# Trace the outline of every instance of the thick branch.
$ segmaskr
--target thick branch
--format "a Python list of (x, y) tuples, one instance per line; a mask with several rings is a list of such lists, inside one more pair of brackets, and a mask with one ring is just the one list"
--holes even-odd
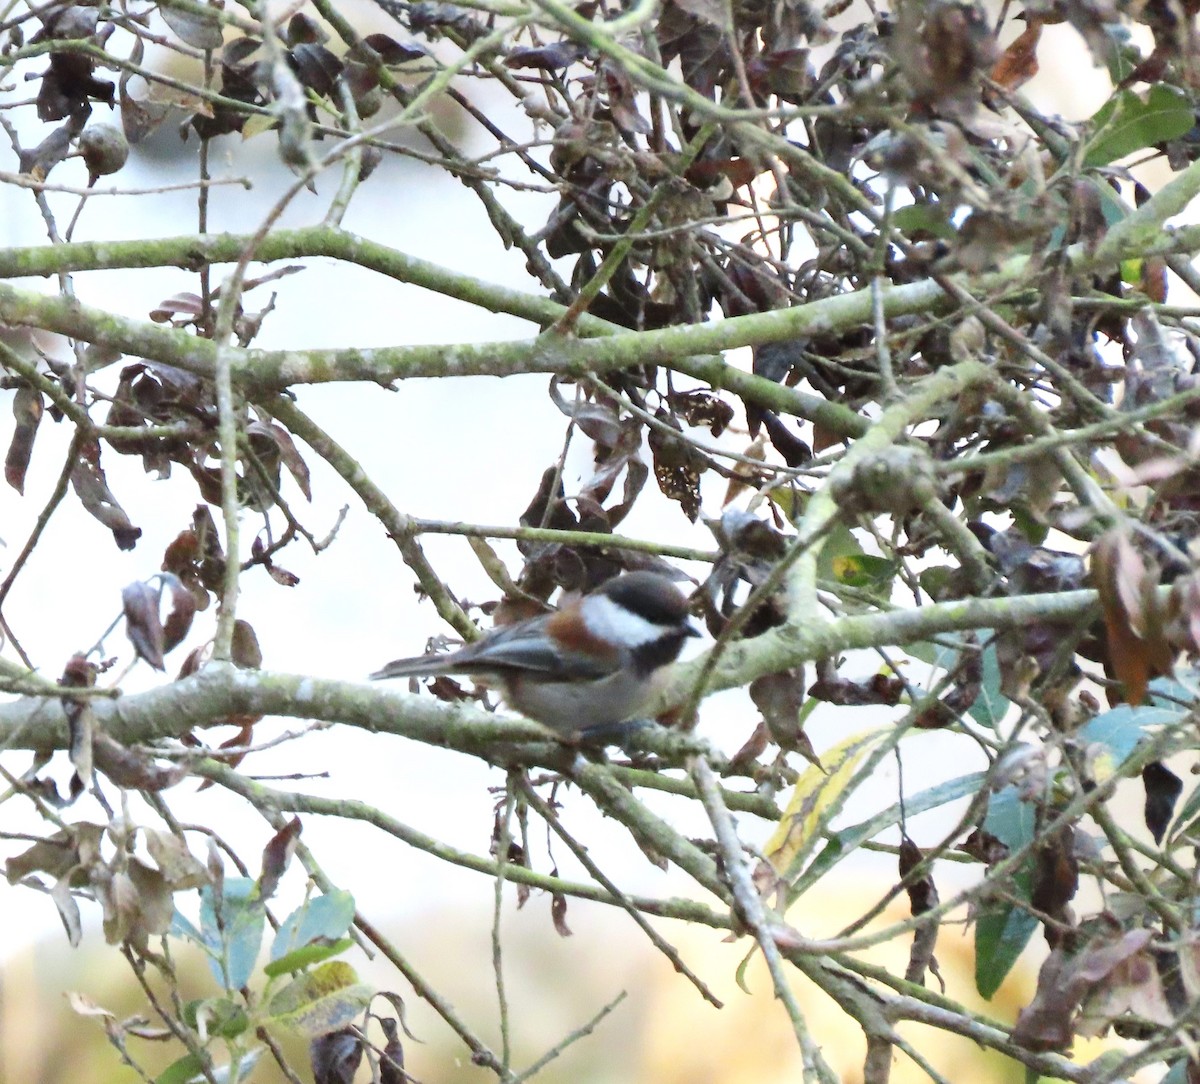
[[(580, 341), (549, 337), (526, 341), (330, 350), (236, 351), (232, 359), (233, 376), (247, 394), (260, 394), (297, 384), (342, 381), (389, 381), (394, 379), (541, 372), (574, 375), (602, 373), (643, 364), (664, 364), (777, 409), (816, 420), (845, 436), (859, 436), (867, 423), (852, 411), (812, 396), (804, 396), (731, 367), (710, 356), (726, 350), (848, 330), (872, 322), (874, 303), (871, 290), (866, 289), (780, 310), (726, 319), (718, 322), (641, 332), (628, 331)], [(187, 332), (122, 317), (63, 298), (45, 296), (4, 285), (0, 287), (0, 319), (9, 324), (43, 328), (89, 342), (102, 342), (127, 354), (167, 362), (211, 378), (215, 372), (215, 347)], [(929, 280), (884, 289), (879, 300), (886, 318), (942, 310), (951, 302), (937, 283)], [(1160, 231), (1155, 244), (1135, 254), (1143, 257), (1159, 251), (1190, 251), (1200, 246), (1200, 227)], [(1028, 272), (1028, 258), (1021, 256), (972, 284), (989, 292), (1023, 281)], [(520, 306), (525, 316), (541, 321), (550, 315), (545, 301), (534, 304), (515, 292), (489, 286), (487, 305), (504, 301), (505, 311)], [(1069, 251), (1074, 271), (1084, 271), (1098, 262), (1078, 245)], [(460, 278), (442, 285), (463, 292), (480, 284)], [(425, 273), (431, 266), (410, 263), (409, 271)], [(323, 231), (297, 231), (297, 237)], [(589, 334), (602, 331), (589, 323)]]
[[(574, 759), (570, 750), (549, 739), (545, 730), (533, 723), (491, 715), (469, 705), (450, 704), (377, 686), (288, 674), (241, 670), (229, 665), (210, 665), (197, 675), (144, 692), (94, 703), (98, 723), (116, 740), (129, 744), (179, 737), (193, 728), (218, 724), (235, 713), (319, 719), (397, 735), (504, 763), (504, 743), (523, 743), (521, 760), (570, 771)], [(944, 632), (987, 628), (1001, 630), (1037, 622), (1082, 620), (1097, 603), (1096, 592), (1088, 590), (993, 599), (965, 599), (913, 609), (844, 617), (816, 627), (777, 630), (730, 646), (712, 679), (713, 689), (744, 685), (756, 677), (853, 648), (913, 643)], [(24, 698), (0, 706), (0, 747), (53, 750), (66, 747), (67, 725), (61, 704), (55, 699)], [(684, 698), (702, 659), (679, 668), (666, 699), (676, 702)]]

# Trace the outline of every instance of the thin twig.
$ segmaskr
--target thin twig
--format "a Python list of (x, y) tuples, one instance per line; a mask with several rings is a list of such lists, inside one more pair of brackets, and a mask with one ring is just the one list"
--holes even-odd
[(726, 878), (733, 893), (739, 917), (748, 925), (766, 961), (776, 996), (784, 1005), (790, 1019), (802, 1054), (804, 1080), (820, 1080), (825, 1084), (838, 1084), (838, 1077), (825, 1060), (812, 1036), (783, 967), (783, 962), (762, 900), (753, 884), (742, 845), (711, 768), (702, 757), (695, 757), (689, 769), (714, 830), (722, 858)]
[(590, 856), (587, 849), (568, 832), (552, 806), (538, 795), (526, 780), (521, 780), (521, 790), (524, 798), (538, 813), (552, 830), (567, 846), (592, 877), (608, 891), (615, 902), (625, 910), (660, 952), (669, 960), (676, 971), (686, 977), (706, 1001), (720, 1009), (724, 1005), (708, 987), (684, 962), (676, 949), (659, 934), (643, 915), (641, 910), (599, 867)]
[(531, 1079), (577, 1041), (590, 1035), (603, 1020), (625, 1000), (627, 992), (622, 990), (615, 998), (604, 1006), (585, 1024), (571, 1032), (534, 1062), (524, 1071), (513, 1078), (512, 1084), (520, 1084)]

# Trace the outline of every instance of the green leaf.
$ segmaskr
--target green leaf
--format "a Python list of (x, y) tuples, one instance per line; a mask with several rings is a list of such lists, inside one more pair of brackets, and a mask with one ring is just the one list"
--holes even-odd
[(736, 969), (735, 976), (735, 980), (740, 989), (749, 996), (753, 993), (746, 981), (746, 972), (749, 965), (757, 954), (757, 947), (746, 953)]
[(245, 141), (270, 130), (279, 124), (278, 118), (271, 114), (253, 114), (247, 118), (241, 130), (242, 139)]
[(1186, 1084), (1187, 1078), (1187, 1070), (1188, 1060), (1185, 1058), (1176, 1062), (1161, 1079), (1159, 1084)]
[(984, 830), (997, 838), (1012, 851), (1019, 849), (1032, 841), (1035, 829), (1035, 811), (1031, 805), (1021, 801), (1017, 787), (1006, 786), (993, 796), (989, 803), (988, 812), (983, 825)]
[(249, 1017), (242, 1006), (227, 998), (206, 998), (189, 1001), (184, 1006), (182, 1016), (185, 1023), (194, 1030), (202, 1032), (211, 1037), (232, 1038), (244, 1032), (249, 1025)]
[(986, 772), (975, 772), (936, 785), (886, 809), (867, 820), (845, 828), (831, 835), (825, 846), (805, 871), (790, 898), (796, 898), (816, 882), (844, 857), (856, 852), (861, 844), (901, 821), (967, 796), (976, 794), (986, 778)]
[(233, 1064), (219, 1067), (213, 1074), (217, 1084), (229, 1084), (235, 1079), (237, 1084), (242, 1084), (250, 1079), (257, 1064), (261, 1059), (267, 1049), (263, 1046), (255, 1046), (241, 1055), (236, 1065), (236, 1077)]
[(1147, 727), (1165, 725), (1178, 720), (1185, 712), (1177, 706), (1168, 707), (1152, 704), (1144, 704), (1139, 706), (1121, 705), (1092, 719), (1077, 732), (1080, 742), (1102, 746), (1104, 752), (1093, 760), (1093, 776), (1098, 781), (1106, 780), (1119, 771), (1132, 755), (1140, 742)]
[(957, 570), (947, 565), (937, 565), (924, 569), (918, 576), (918, 583), (923, 591), (935, 600), (941, 597), (952, 577), (956, 575)]
[[(978, 634), (987, 642), (981, 653), (981, 681), (979, 693), (968, 709), (968, 713), (982, 725), (995, 729), (1008, 712), (1010, 702), (1001, 691), (1002, 676), (998, 659), (997, 650), (991, 630), (983, 629)], [(905, 645), (904, 651), (938, 670), (949, 672), (960, 667), (962, 651), (967, 650), (980, 650), (973, 644), (957, 647), (950, 644), (935, 644), (925, 640)]]
[(1177, 823), (1184, 826), (1174, 834), (1185, 836), (1195, 833), (1196, 826), (1189, 823), (1200, 811), (1200, 786), (1196, 786), (1184, 804), (1177, 817)]
[(1141, 52), (1131, 43), (1128, 29), (1122, 24), (1101, 24), (1101, 28), (1111, 41), (1105, 60), (1111, 82), (1115, 86), (1121, 84), (1143, 60)]
[[(155, 1079), (155, 1084), (189, 1084), (206, 1080), (200, 1060), (190, 1052), (173, 1063)], [(237, 1081), (243, 1082), (249, 1079), (265, 1048), (257, 1046), (243, 1054), (237, 1063)], [(215, 1066), (212, 1071), (212, 1079), (219, 1084), (227, 1084), (233, 1078), (233, 1066), (229, 1065)]]
[[(977, 916), (975, 938), (976, 962), (975, 974), (977, 990), (982, 997), (990, 1000), (1000, 987), (1038, 927), (1038, 921), (1026, 908), (1008, 902), (988, 906)], [(1024, 872), (1014, 878), (1015, 893), (1027, 901), (1031, 892), (1030, 875)]]
[[(984, 901), (977, 915), (975, 929), (976, 987), (982, 997), (989, 999), (996, 993), (1038, 927), (1038, 920), (1018, 903), (1003, 901)], [(1033, 807), (1020, 801), (1016, 788), (1008, 786), (992, 797), (983, 828), (1014, 852), (1033, 840), (1035, 817)], [(1019, 901), (1029, 901), (1031, 897), (1032, 863), (1030, 858), (1012, 879), (1012, 895)]]
[(910, 237), (922, 232), (944, 240), (954, 240), (958, 233), (949, 220), (945, 207), (939, 204), (912, 204), (895, 210), (892, 214), (892, 225)]
[(862, 588), (886, 586), (894, 578), (900, 567), (899, 562), (868, 554), (859, 553), (839, 555), (831, 559), (831, 568), (837, 581), (848, 586)]
[(942, 657), (943, 647), (930, 641), (916, 641), (901, 646), (904, 653), (932, 667), (938, 665), (938, 660)]
[(359, 983), (354, 969), (344, 961), (331, 961), (298, 977), (284, 987), (271, 1001), (267, 1009), (271, 1023), (281, 1025), (310, 1039), (347, 1027), (368, 1005), (374, 993), (369, 986)]
[(1100, 166), (1142, 150), (1179, 137), (1191, 130), (1195, 123), (1195, 115), (1186, 95), (1176, 88), (1160, 83), (1151, 87), (1145, 101), (1130, 88), (1117, 92), (1091, 119), (1094, 133), (1087, 146), (1083, 164), (1088, 167)]
[(1079, 179), (1087, 183), (1099, 194), (1100, 208), (1105, 224), (1110, 227), (1124, 220), (1129, 216), (1131, 209), (1123, 200), (1121, 196), (1108, 184), (1099, 177), (1089, 177)]
[(994, 637), (982, 651), (982, 680), (980, 693), (967, 712), (981, 725), (995, 729), (1008, 712), (1010, 702), (1001, 692), (1002, 677)]
[(168, 933), (173, 936), (190, 940), (203, 947), (207, 947), (207, 943), (203, 934), (180, 912), (176, 910), (172, 918), (172, 922)]
[(203, 1072), (203, 1064), (197, 1056), (189, 1053), (174, 1062), (155, 1078), (155, 1084), (186, 1084)]
[(347, 891), (341, 889), (309, 899), (286, 918), (279, 929), (271, 948), (271, 960), (275, 961), (319, 939), (325, 942), (332, 942), (342, 937), (349, 928), (354, 916), (355, 905), (353, 895)]
[(355, 942), (350, 938), (342, 938), (332, 942), (315, 941), (266, 964), (263, 970), (267, 976), (274, 977), (306, 968), (340, 954), (352, 946)]
[(1049, 532), (1049, 525), (1030, 511), (1026, 505), (1016, 502), (1010, 510), (1013, 516), (1014, 525), (1028, 541), (1035, 545), (1039, 545), (1044, 542)]
[(1200, 692), (1200, 687), (1186, 685), (1171, 677), (1154, 678), (1149, 684), (1150, 703), (1165, 707), (1175, 707), (1181, 714), (1190, 709)]
[(848, 528), (843, 523), (838, 523), (829, 531), (821, 548), (817, 563), (818, 577), (827, 580), (836, 580), (835, 562), (838, 558), (861, 555), (863, 552), (861, 544)]
[(766, 494), (771, 504), (778, 508), (783, 516), (790, 521), (794, 521), (802, 514), (809, 497), (792, 487), (772, 487)]
[(218, 915), (215, 909), (211, 886), (202, 887), (200, 917), (203, 942), (211, 954), (210, 967), (219, 983), (228, 990), (239, 990), (247, 984), (254, 968), (261, 945), (265, 923), (265, 910), (254, 880), (247, 878), (230, 878), (225, 881)]
[(787, 520), (794, 521), (802, 514), (806, 507), (810, 496), (797, 489), (790, 487), (777, 486), (770, 489), (766, 495), (770, 503), (776, 507)]
[(1119, 269), (1121, 281), (1127, 284), (1136, 286), (1140, 285), (1142, 278), (1142, 271), (1145, 261), (1140, 258), (1131, 258), (1120, 262)]

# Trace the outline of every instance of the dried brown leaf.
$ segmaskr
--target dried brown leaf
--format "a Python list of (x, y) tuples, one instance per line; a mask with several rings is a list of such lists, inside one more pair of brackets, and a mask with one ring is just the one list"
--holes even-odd
[(100, 843), (106, 830), (105, 826), (86, 822), (78, 822), (37, 842), (26, 850), (6, 860), (6, 878), (11, 885), (36, 872), (45, 873), (56, 880), (66, 877), (74, 870), (87, 867), (100, 859)]
[(1075, 1032), (1086, 1037), (1100, 1035), (1120, 1017), (1130, 1014), (1142, 1021), (1168, 1028), (1176, 1024), (1176, 1015), (1169, 1006), (1154, 956), (1150, 951), (1143, 949), (1121, 958), (1089, 992), (1083, 1003)]
[(1037, 990), (1033, 1001), (1020, 1012), (1012, 1034), (1013, 1041), (1034, 1051), (1064, 1050), (1070, 1047), (1076, 1030), (1076, 1019), (1080, 1004), (1097, 986), (1105, 982), (1122, 963), (1146, 949), (1153, 935), (1149, 929), (1136, 929), (1129, 932), (1097, 937), (1074, 956), (1068, 956), (1062, 944), (1053, 949), (1039, 971)]
[[(700, 476), (707, 467), (707, 458), (691, 445), (681, 433), (677, 436), (656, 427), (650, 430), (648, 440), (653, 459), (654, 473), (661, 492), (670, 499), (679, 503), (685, 514), (694, 523), (701, 509)], [(672, 429), (678, 430), (678, 425), (660, 408), (657, 417)]]
[(589, 49), (583, 44), (567, 40), (538, 46), (517, 47), (510, 50), (505, 57), (504, 66), (513, 69), (532, 69), (548, 71), (555, 71), (564, 69), (585, 57)]
[(675, 5), (688, 14), (713, 26), (725, 29), (729, 22), (729, 7), (720, 0), (671, 0)]
[[(930, 871), (921, 879), (909, 880), (910, 874), (922, 862), (924, 855), (906, 835), (901, 842), (899, 857), (899, 876), (906, 882), (905, 889), (910, 901), (911, 914), (915, 918), (933, 909), (940, 900)], [(906, 981), (923, 984), (927, 970), (940, 979), (935, 952), (939, 925), (935, 922), (929, 922), (918, 927), (915, 933), (905, 974)]]
[(50, 893), (68, 937), (69, 944), (76, 948), (82, 940), (82, 928), (80, 912), (68, 879), (65, 877), (55, 882)]
[[(362, 44), (374, 50), (387, 67), (395, 66), (405, 62), (422, 59), (428, 55), (427, 50), (417, 42), (399, 42), (388, 35), (381, 33), (375, 33), (364, 36)], [(357, 48), (350, 51), (350, 55), (366, 60), (365, 55)]]
[(159, 612), (160, 592), (142, 581), (135, 581), (122, 590), (122, 603), (127, 635), (138, 656), (160, 671), (164, 669), (164, 632)]
[(272, 836), (263, 850), (259, 886), (260, 899), (269, 899), (274, 893), (295, 852), (301, 831), (300, 817), (294, 816)]
[(784, 751), (797, 751), (809, 762), (819, 765), (819, 760), (810, 740), (804, 733), (801, 712), (805, 697), (806, 678), (803, 666), (790, 670), (764, 675), (754, 680), (749, 687), (749, 695), (760, 712), (772, 740)]
[[(724, 508), (731, 504), (741, 493), (752, 486), (756, 487), (768, 477), (765, 471), (760, 472), (744, 461), (734, 462), (721, 507)], [(743, 460), (748, 459), (765, 462), (765, 438), (761, 432), (741, 454)]]
[(296, 586), (300, 581), (297, 575), (271, 562), (267, 564), (266, 568), (268, 573), (275, 582), (282, 586), (289, 587)]
[(1200, 651), (1200, 576), (1193, 574), (1176, 578), (1172, 585), (1167, 607), (1167, 623), (1165, 634), (1169, 642), (1179, 649), (1194, 654)]
[(403, 1047), (399, 1037), (399, 1027), (396, 1021), (386, 1017), (379, 1020), (386, 1039), (385, 1047), (380, 1057), (379, 1076), (380, 1084), (407, 1084), (411, 1078), (404, 1072), (404, 1058)]
[(355, 1029), (347, 1027), (314, 1038), (309, 1045), (309, 1056), (314, 1084), (352, 1084), (363, 1055), (363, 1040)]
[(688, 425), (707, 428), (713, 437), (719, 437), (733, 421), (735, 412), (733, 406), (711, 392), (701, 389), (682, 392), (673, 392), (668, 398), (669, 405)]
[[(154, 101), (134, 99), (122, 86), (119, 96), (119, 107), (123, 133), (131, 145), (136, 145), (152, 134), (167, 117), (169, 110), (168, 105)], [(207, 102), (196, 98), (196, 108), (208, 108)]]
[(115, 1020), (116, 1017), (114, 1013), (100, 1006), (87, 995), (76, 991), (67, 991), (65, 996), (70, 1009), (78, 1015), (86, 1017), (97, 1017)]
[(109, 944), (131, 943), (141, 945), (151, 936), (166, 934), (175, 911), (172, 893), (162, 873), (145, 865), (135, 858), (130, 858), (125, 870), (112, 871), (108, 877), (98, 879), (94, 887), (104, 910), (103, 925), (105, 937)]
[(214, 7), (211, 13), (201, 10), (205, 5), (201, 4), (187, 10), (168, 4), (162, 4), (158, 9), (160, 15), (174, 33), (186, 44), (201, 50), (218, 50), (223, 44), (222, 24)]
[[(220, 720), (219, 725), (230, 725), (238, 728), (236, 733), (219, 744), (216, 750), (210, 753), (211, 757), (234, 768), (241, 764), (247, 755), (246, 747), (250, 745), (253, 739), (253, 726), (263, 718), (259, 714), (235, 714)], [(198, 792), (207, 789), (214, 783), (211, 779), (206, 779), (198, 786)]]
[(771, 738), (770, 733), (765, 722), (760, 720), (756, 725), (751, 735), (737, 751), (731, 759), (731, 766), (735, 766), (740, 769), (746, 769), (768, 748)]
[(90, 440), (84, 443), (71, 474), (71, 484), (86, 511), (111, 530), (118, 549), (132, 550), (141, 534), (141, 529), (134, 526), (109, 489), (100, 461), (100, 447), (98, 442)]
[(262, 664), (262, 653), (253, 627), (246, 620), (238, 619), (235, 623), (231, 651), (231, 660), (238, 666), (244, 669), (260, 669)]
[(200, 295), (190, 292), (183, 292), (165, 299), (149, 312), (149, 318), (156, 323), (170, 323), (180, 328), (196, 321), (204, 313), (204, 301)]
[(1152, 761), (1143, 769), (1142, 778), (1145, 791), (1144, 820), (1156, 843), (1160, 844), (1173, 815), (1176, 804), (1183, 790), (1183, 781), (1160, 761)]
[[(637, 110), (637, 91), (630, 76), (625, 69), (614, 62), (607, 59), (601, 63), (598, 75), (603, 81), (607, 91), (609, 108), (613, 121), (626, 136), (645, 135), (651, 131), (651, 125)], [(711, 0), (696, 0), (702, 4)]]
[[(1061, 924), (1073, 925), (1067, 906), (1075, 896), (1078, 889), (1078, 865), (1073, 827), (1068, 826), (1050, 835), (1043, 834), (1039, 836), (1035, 857), (1031, 891), (1031, 903), (1036, 910)], [(1047, 943), (1053, 948), (1063, 939), (1063, 930), (1057, 925), (1047, 922), (1045, 932)]]
[(43, 399), (40, 392), (23, 384), (16, 391), (13, 401), (14, 429), (5, 459), (5, 477), (9, 485), (23, 495), (25, 478), (30, 461), (37, 430), (44, 411)]
[(551, 914), (555, 931), (561, 937), (568, 937), (573, 935), (566, 923), (566, 918), (568, 903), (566, 896), (557, 892), (552, 895), (551, 904)]
[(171, 599), (171, 609), (162, 625), (163, 641), (163, 651), (168, 652), (181, 643), (190, 629), (196, 609), (196, 594), (187, 588), (179, 578), (165, 573), (161, 580), (165, 588), (169, 591)]
[(69, 736), (68, 750), (70, 762), (75, 770), (75, 778), (72, 784), (72, 792), (82, 792), (91, 780), (94, 761), (94, 741), (97, 729), (97, 722), (90, 704), (86, 701), (74, 701), (71, 708), (67, 713)]
[(1123, 684), (1127, 700), (1134, 705), (1143, 702), (1150, 677), (1169, 672), (1173, 659), (1173, 654), (1165, 638), (1163, 615), (1157, 603), (1158, 574), (1146, 566), (1125, 532), (1114, 529), (1101, 536), (1094, 545), (1092, 555), (1092, 571), (1101, 603), (1106, 629), (1107, 661), (1112, 672)]
[(182, 765), (161, 766), (145, 753), (125, 746), (101, 731), (97, 731), (93, 737), (93, 755), (96, 768), (102, 772), (118, 786), (128, 790), (159, 791), (175, 785), (188, 775), (188, 768)]
[(148, 852), (173, 891), (198, 888), (208, 883), (208, 875), (205, 865), (190, 852), (185, 841), (180, 836), (151, 829), (144, 829)]
[(312, 498), (310, 473), (307, 465), (297, 449), (290, 433), (279, 424), (271, 424), (269, 430), (277, 445), (282, 462), (294, 479), (306, 499), (311, 502)]
[(1025, 30), (1009, 44), (992, 69), (991, 80), (1010, 90), (1017, 90), (1038, 73), (1037, 47), (1040, 40), (1043, 22), (1036, 15), (1026, 14), (1027, 25)]

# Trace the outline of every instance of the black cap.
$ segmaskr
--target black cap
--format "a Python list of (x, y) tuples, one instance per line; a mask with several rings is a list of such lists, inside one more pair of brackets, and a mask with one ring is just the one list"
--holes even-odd
[(647, 571), (635, 571), (622, 574), (604, 583), (599, 590), (631, 612), (657, 625), (667, 628), (687, 625), (688, 634), (695, 635), (700, 634), (688, 622), (689, 611), (687, 599), (673, 582), (663, 575)]

